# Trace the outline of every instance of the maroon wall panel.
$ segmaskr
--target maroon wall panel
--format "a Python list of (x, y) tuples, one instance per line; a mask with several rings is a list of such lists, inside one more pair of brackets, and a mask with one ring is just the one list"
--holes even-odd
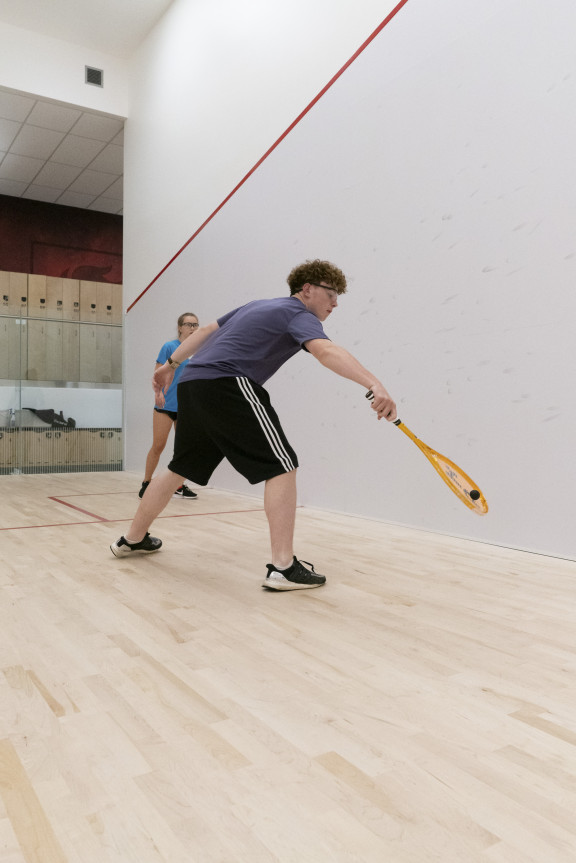
[(122, 216), (0, 195), (0, 270), (38, 274), (119, 284), (122, 284), (122, 251), (123, 221)]

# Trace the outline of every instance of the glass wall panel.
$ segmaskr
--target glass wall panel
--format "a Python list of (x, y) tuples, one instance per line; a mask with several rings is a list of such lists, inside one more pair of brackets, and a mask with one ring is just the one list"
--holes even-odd
[[(16, 274), (0, 272), (3, 301), (0, 317), (0, 474), (122, 470), (122, 355), (121, 286)], [(83, 295), (87, 320), (82, 320), (80, 301)]]

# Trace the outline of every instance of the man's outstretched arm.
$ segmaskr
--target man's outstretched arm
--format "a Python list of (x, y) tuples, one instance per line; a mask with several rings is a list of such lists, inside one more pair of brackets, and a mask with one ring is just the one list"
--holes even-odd
[(395, 420), (397, 416), (395, 403), (386, 389), (376, 376), (368, 370), (346, 349), (326, 339), (312, 339), (305, 343), (306, 349), (324, 366), (339, 375), (355, 382), (372, 391), (374, 398), (371, 402), (372, 409), (376, 411), (379, 419), (385, 418), (389, 421)]

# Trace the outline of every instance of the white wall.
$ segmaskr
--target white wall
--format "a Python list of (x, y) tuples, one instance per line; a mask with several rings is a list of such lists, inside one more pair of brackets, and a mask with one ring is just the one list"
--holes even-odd
[(292, 122), (396, 6), (394, 0), (280, 0), (268, 0), (176, 0), (132, 60), (133, 100), (125, 136), (126, 171), (125, 182), (125, 297), (127, 306), (132, 302)]
[[(574, 174), (576, 59), (570, 39), (576, 25), (576, 9), (570, 0), (550, 0), (544, 9), (538, 0), (436, 0), (411, 0), (128, 314), (127, 396), (131, 467), (141, 467), (149, 441), (149, 376), (157, 343), (171, 336), (176, 315), (191, 304), (204, 321), (252, 297), (284, 294), (286, 274), (294, 263), (317, 256), (333, 259), (350, 275), (350, 291), (326, 329), (382, 377), (399, 402), (401, 416), (418, 435), (462, 465), (486, 492), (492, 511), (482, 520), (465, 509), (441, 483), (420, 453), (394, 427), (374, 421), (360, 388), (332, 376), (303, 354), (292, 360), (270, 384), (273, 397), (301, 460), (301, 502), (529, 550), (576, 558), (576, 539), (568, 524), (576, 478), (572, 447), (576, 413), (566, 369), (574, 368), (576, 178)], [(203, 78), (205, 106), (194, 106), (199, 137), (213, 124), (226, 138), (232, 161), (249, 150), (237, 114), (221, 116), (218, 97)], [(199, 159), (187, 126), (183, 144), (153, 138), (157, 151), (182, 162), (188, 144), (193, 165), (204, 175), (226, 164), (214, 134), (214, 153)], [(189, 189), (179, 197), (169, 182), (166, 194), (174, 197), (174, 221), (187, 222)], [(224, 469), (214, 479), (223, 487), (250, 490), (241, 478)], [(194, 170), (190, 178), (206, 203), (210, 194)], [(229, 56), (229, 65), (241, 74), (242, 56)], [(151, 237), (153, 218), (141, 235), (142, 248)], [(246, 106), (246, 127), (254, 121)]]
[[(0, 86), (41, 97), (63, 102), (87, 109), (115, 115), (125, 118), (129, 111), (129, 61), (6, 24), (0, 21)], [(104, 88), (85, 84), (85, 65), (104, 70)]]
[[(265, 153), (397, 6), (393, 0), (289, 0), (246, 0), (241, 5), (232, 0), (175, 1), (132, 60), (132, 106), (125, 130), (124, 287), (125, 308), (135, 300)], [(181, 311), (193, 310), (205, 321), (216, 315), (209, 289), (188, 282), (173, 301), (164, 304), (160, 291), (154, 293), (153, 320), (148, 314), (140, 326), (130, 314), (125, 321), (126, 390), (125, 415), (130, 442), (125, 462), (128, 467), (141, 470), (150, 441), (151, 417), (145, 418), (151, 402), (149, 381), (159, 344), (176, 335), (175, 322)]]

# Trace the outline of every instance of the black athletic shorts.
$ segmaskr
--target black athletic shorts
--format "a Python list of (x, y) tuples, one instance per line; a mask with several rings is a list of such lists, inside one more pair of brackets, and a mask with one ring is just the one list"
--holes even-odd
[(163, 408), (154, 407), (154, 410), (159, 413), (164, 413), (168, 415), (172, 420), (172, 421), (176, 422), (177, 418), (177, 412), (175, 411), (167, 410)]
[(174, 455), (168, 467), (173, 472), (199, 485), (206, 485), (217, 466), (224, 458), (253, 485), (298, 468), (298, 460), (282, 429), (277, 415), (270, 402), (270, 397), (264, 388), (245, 377), (226, 377), (213, 380), (195, 380), (178, 383), (178, 420), (175, 427)]

